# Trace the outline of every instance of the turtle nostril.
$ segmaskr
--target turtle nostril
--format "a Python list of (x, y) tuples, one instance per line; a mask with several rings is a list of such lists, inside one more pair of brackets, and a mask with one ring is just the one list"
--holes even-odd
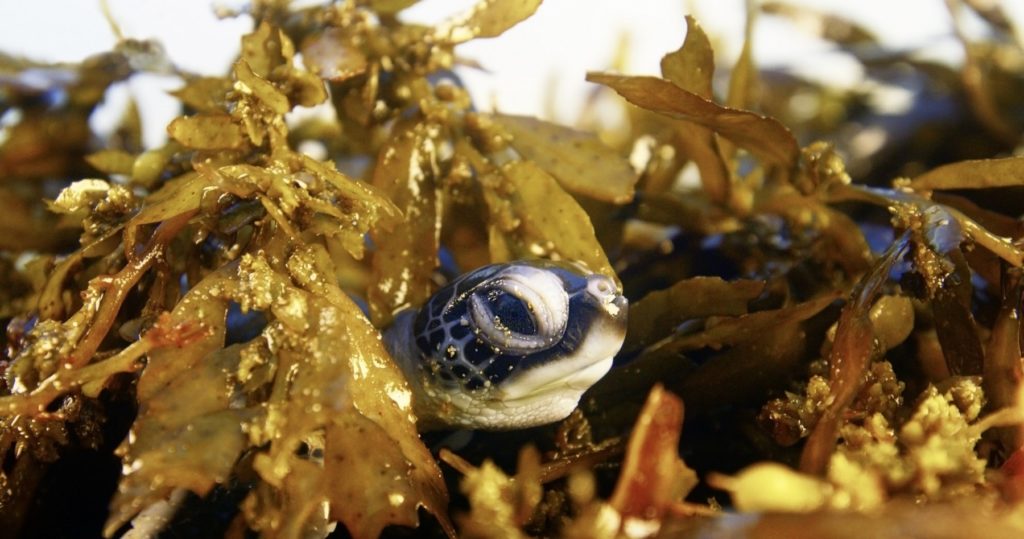
[(616, 288), (614, 282), (608, 277), (601, 275), (592, 275), (587, 277), (588, 281), (588, 291), (599, 300), (604, 301), (610, 301), (616, 294)]

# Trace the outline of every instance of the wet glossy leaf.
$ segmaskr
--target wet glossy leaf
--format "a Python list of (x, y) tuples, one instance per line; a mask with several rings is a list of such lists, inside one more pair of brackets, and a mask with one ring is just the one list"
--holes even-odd
[(282, 115), (291, 109), (287, 96), (282, 93), (268, 80), (256, 74), (246, 62), (240, 61), (234, 65), (234, 72), (239, 88), (248, 93), (250, 92), (264, 104), (274, 113)]
[(656, 520), (665, 515), (673, 504), (679, 503), (698, 483), (696, 473), (679, 458), (678, 449), (683, 420), (683, 402), (676, 396), (666, 391), (659, 385), (652, 389), (631, 434), (618, 483), (610, 500), (611, 504), (624, 518), (645, 521)]
[(376, 538), (385, 526), (396, 525), (414, 527), (418, 525), (417, 509), (424, 501), (422, 487), (409, 480), (417, 473), (417, 466), (407, 460), (396, 447), (392, 436), (375, 422), (360, 414), (346, 414), (330, 425), (327, 432), (323, 473), (332, 480), (325, 487), (332, 509), (331, 517), (343, 521), (354, 538)]
[(978, 189), (1004, 187), (1024, 186), (1024, 157), (1010, 157), (1006, 158), (963, 161), (941, 166), (914, 178), (910, 183), (913, 188), (919, 190), (970, 189)]
[[(444, 522), (447, 495), (438, 467), (418, 436), (411, 410), (411, 393), (402, 375), (385, 350), (378, 333), (348, 296), (335, 285), (330, 259), (324, 249), (309, 247), (292, 254), (287, 264), (289, 277), (302, 288), (296, 288), (258, 257), (244, 260), (241, 267), (253, 287), (255, 307), (267, 309), (282, 323), (268, 328), (268, 343), (280, 342), (278, 376), (289, 376), (290, 381), (271, 396), (269, 415), (251, 427), (260, 440), (272, 441), (269, 453), (259, 456), (254, 464), (263, 479), (280, 489), (292, 473), (304, 473), (301, 468), (292, 470), (296, 450), (320, 429), (326, 429), (325, 472), (329, 474), (321, 492), (309, 492), (306, 496), (319, 496), (331, 503), (331, 514), (341, 519), (355, 537), (376, 537), (384, 526), (392, 523), (414, 525), (418, 522), (417, 508), (424, 507)], [(365, 483), (352, 482), (366, 472), (364, 457), (376, 453), (374, 473), (389, 469), (388, 480)], [(352, 506), (354, 488), (363, 493), (359, 504)], [(367, 432), (358, 436), (359, 428)]]
[(204, 189), (208, 188), (210, 181), (198, 174), (190, 173), (169, 181), (159, 190), (148, 197), (143, 207), (126, 225), (125, 241), (127, 245), (135, 245), (138, 227), (147, 224), (162, 222), (173, 216), (197, 210), (199, 206)]
[(391, 141), (381, 149), (374, 172), (373, 182), (402, 212), (404, 219), (389, 232), (375, 236), (376, 249), (373, 259), (373, 287), (368, 291), (371, 313), (376, 324), (384, 325), (401, 309), (422, 305), (433, 291), (432, 275), (437, 265), (442, 211), (438, 189), (440, 134), (440, 126), (424, 122), (416, 122), (406, 128), (397, 130)]
[(935, 319), (936, 330), (950, 374), (958, 376), (980, 375), (982, 371), (983, 359), (982, 343), (977, 333), (974, 317), (971, 311), (972, 286), (970, 284), (970, 271), (960, 250), (947, 252), (948, 262), (953, 268), (942, 280), (941, 286), (932, 294), (931, 308)]
[(479, 37), (497, 37), (534, 13), (540, 5), (542, 0), (480, 0), (471, 10), (448, 21), (440, 26), (436, 31), (435, 35), (440, 39), (453, 43), (461, 43)]
[(495, 114), (489, 117), (513, 137), (509, 142), (524, 158), (534, 162), (558, 180), (567, 191), (622, 205), (632, 200), (637, 176), (627, 160), (617, 155), (595, 135), (544, 121), (532, 117)]
[(170, 317), (176, 323), (191, 322), (205, 329), (205, 336), (186, 347), (157, 350), (151, 353), (138, 384), (139, 416), (133, 425), (131, 434), (118, 448), (127, 472), (122, 478), (106, 526), (106, 533), (112, 533), (150, 504), (168, 498), (175, 488), (185, 488), (202, 495), (216, 484), (225, 482), (244, 445), (245, 437), (241, 429), (241, 411), (231, 409), (232, 376), (238, 361), (238, 348), (223, 349), (227, 301), (223, 296), (231, 282), (227, 272), (213, 274), (193, 288), (178, 304)]
[(653, 77), (613, 75), (593, 72), (587, 74), (587, 80), (608, 86), (635, 105), (661, 114), (695, 123), (711, 129), (741, 147), (746, 149), (767, 163), (791, 169), (795, 164), (800, 151), (791, 132), (774, 119), (747, 111), (723, 107), (685, 90), (667, 81)]
[(583, 262), (592, 270), (618, 279), (595, 235), (589, 218), (575, 200), (561, 188), (553, 178), (537, 165), (528, 161), (513, 161), (501, 167), (500, 172), (494, 172), (489, 179), (485, 179), (485, 196), (491, 215), (492, 258), (496, 261), (547, 256)]
[(302, 169), (330, 185), (333, 191), (332, 197), (338, 197), (341, 207), (351, 219), (346, 222), (339, 223), (340, 229), (346, 236), (345, 244), (352, 257), (361, 258), (363, 254), (363, 244), (362, 237), (372, 228), (378, 227), (384, 230), (389, 230), (397, 224), (402, 214), (398, 207), (372, 185), (353, 179), (338, 171), (333, 163), (318, 161), (307, 156), (302, 156), (301, 161)]
[(207, 113), (186, 117), (180, 117), (171, 122), (168, 126), (168, 134), (176, 141), (188, 148), (207, 150), (226, 150), (242, 148), (246, 143), (246, 138), (241, 127), (228, 114), (219, 114)]
[(870, 272), (861, 279), (851, 293), (851, 298), (841, 312), (832, 348), (829, 354), (829, 385), (832, 398), (804, 446), (800, 462), (800, 471), (820, 475), (824, 473), (836, 442), (840, 419), (861, 388), (864, 380), (864, 374), (873, 352), (874, 331), (870, 317), (870, 310), (894, 266), (902, 257), (908, 245), (908, 234), (904, 232), (874, 264)]

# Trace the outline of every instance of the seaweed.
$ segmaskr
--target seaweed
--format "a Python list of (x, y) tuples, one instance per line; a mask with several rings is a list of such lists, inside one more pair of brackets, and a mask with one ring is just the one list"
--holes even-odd
[[(966, 59), (962, 66), (935, 65), (887, 48), (868, 27), (791, 4), (748, 2), (744, 48), (732, 69), (716, 68), (712, 38), (688, 15), (684, 42), (661, 59), (661, 77), (593, 72), (595, 99), (624, 112), (618, 125), (597, 125), (589, 107), (575, 126), (476, 108), (452, 68), (471, 64), (455, 52), (467, 40), (497, 37), (534, 13), (541, 1), (485, 0), (433, 27), (405, 23), (399, 15), (415, 0), (361, 1), (301, 7), (286, 1), (257, 2), (243, 9), (255, 22), (228, 74), (204, 78), (174, 67), (156, 43), (123, 40), (115, 50), (72, 65), (51, 66), (0, 56), (0, 280), (0, 314), (6, 326), (0, 395), (0, 525), (22, 536), (171, 534), (197, 528), (212, 536), (327, 537), (403, 536), (409, 531), (452, 537), (591, 537), (702, 536), (733, 524), (739, 535), (843, 536), (919, 526), (923, 534), (1019, 534), (1024, 486), (1024, 389), (1021, 358), (1022, 247), (1022, 53), (1014, 22), (989, 2), (948, 3)], [(409, 386), (380, 336), (400, 311), (421, 306), (454, 272), (525, 257), (577, 261), (616, 280), (632, 303), (626, 338), (612, 371), (587, 392), (576, 411), (558, 424), (512, 433), (478, 433), (466, 444), (457, 433), (419, 433)], [(755, 66), (754, 29), (759, 17), (808, 18), (874, 80), (913, 79), (922, 104), (941, 91), (950, 105), (941, 117), (880, 118), (862, 89), (841, 90)], [(183, 113), (168, 124), (166, 144), (145, 149), (134, 103), (108, 138), (91, 133), (88, 120), (113, 84), (147, 72), (174, 73)], [(102, 498), (110, 511), (66, 524), (55, 518), (69, 484), (80, 499)], [(110, 483), (98, 481), (74, 464), (86, 452), (110, 464)], [(966, 37), (960, 10), (975, 12), (990, 32), (984, 41)], [(885, 134), (886, 143), (867, 150), (848, 134), (866, 125)], [(792, 95), (812, 96), (813, 110), (790, 105)], [(315, 106), (321, 115), (292, 115)]]

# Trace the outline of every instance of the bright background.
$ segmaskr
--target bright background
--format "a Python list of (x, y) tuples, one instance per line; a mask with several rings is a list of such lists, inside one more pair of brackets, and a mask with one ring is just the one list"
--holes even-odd
[[(487, 71), (463, 69), (459, 71), (481, 109), (498, 108), (504, 112), (545, 116), (545, 100), (554, 91), (554, 121), (573, 122), (591, 86), (583, 80), (586, 71), (607, 69), (626, 40), (626, 71), (632, 74), (657, 74), (660, 56), (679, 47), (685, 35), (684, 13), (694, 14), (714, 43), (719, 70), (732, 64), (741, 47), (744, 18), (744, 0), (546, 0), (534, 16), (498, 38), (475, 40), (456, 49), (461, 56), (478, 60)], [(181, 68), (203, 74), (225, 74), (238, 49), (239, 37), (250, 30), (253, 22), (247, 17), (217, 19), (212, 6), (238, 7), (238, 1), (180, 0), (108, 0), (109, 11), (126, 37), (160, 40), (171, 59)], [(76, 61), (114, 47), (115, 37), (102, 12), (100, 0), (0, 0), (0, 51), (41, 61)], [(954, 37), (944, 0), (790, 0), (792, 4), (808, 5), (844, 16), (867, 27), (888, 46), (949, 63), (959, 63), (963, 51)], [(853, 86), (863, 83), (860, 65), (833, 46), (779, 17), (761, 16), (757, 25), (754, 48), (757, 65), (764, 67), (782, 67), (834, 86)], [(124, 103), (129, 93), (140, 100), (147, 146), (159, 145), (165, 139), (164, 125), (177, 114), (176, 101), (163, 92), (181, 86), (174, 77), (138, 76), (112, 91), (108, 101)], [(471, 7), (477, 0), (425, 0), (403, 13), (403, 19), (434, 23)], [(1007, 0), (1004, 7), (1019, 24), (1024, 20), (1024, 0)], [(96, 122), (113, 124), (119, 110), (97, 115)], [(980, 32), (981, 22), (967, 18), (967, 31)]]

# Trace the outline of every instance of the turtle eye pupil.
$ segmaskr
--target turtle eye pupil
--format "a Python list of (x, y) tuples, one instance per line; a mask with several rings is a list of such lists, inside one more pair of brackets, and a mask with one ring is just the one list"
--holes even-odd
[(529, 308), (526, 303), (513, 295), (499, 290), (493, 290), (487, 296), (496, 323), (515, 333), (530, 336), (537, 334), (537, 327)]

